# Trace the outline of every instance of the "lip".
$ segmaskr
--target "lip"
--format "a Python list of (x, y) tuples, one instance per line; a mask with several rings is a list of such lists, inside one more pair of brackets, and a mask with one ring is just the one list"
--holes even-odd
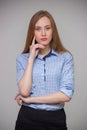
[(48, 39), (46, 38), (41, 38), (42, 41), (46, 41)]

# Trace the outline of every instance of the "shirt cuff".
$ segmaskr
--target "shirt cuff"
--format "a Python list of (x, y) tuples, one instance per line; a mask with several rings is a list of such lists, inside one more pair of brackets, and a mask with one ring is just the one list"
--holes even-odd
[(64, 93), (64, 94), (70, 98), (72, 98), (74, 91), (75, 90), (68, 90), (64, 88), (61, 88), (60, 91)]

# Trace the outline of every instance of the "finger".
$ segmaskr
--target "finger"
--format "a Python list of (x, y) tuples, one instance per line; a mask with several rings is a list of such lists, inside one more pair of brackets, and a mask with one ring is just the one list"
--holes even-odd
[(17, 94), (14, 99), (16, 100), (17, 98), (20, 94)]
[(45, 47), (45, 46), (40, 44), (36, 44), (35, 47), (37, 49), (44, 49)]
[(18, 105), (21, 106), (22, 104), (22, 100), (17, 100)]
[(36, 44), (35, 43), (35, 36), (34, 36), (32, 41), (32, 45)]
[(22, 100), (20, 99), (18, 99), (16, 100), (19, 106), (23, 105), (22, 104)]
[(20, 98), (19, 103), (20, 107), (22, 104), (22, 100)]

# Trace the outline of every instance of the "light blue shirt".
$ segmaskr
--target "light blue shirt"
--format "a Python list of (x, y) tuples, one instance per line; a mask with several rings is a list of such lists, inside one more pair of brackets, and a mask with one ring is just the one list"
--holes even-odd
[[(57, 53), (53, 50), (50, 53), (43, 58), (39, 57), (41, 56), (39, 55), (38, 54), (34, 62), (32, 76), (32, 86), (31, 91), (29, 96), (39, 96), (46, 95), (54, 93), (61, 91), (62, 92), (70, 98), (72, 98), (72, 97), (74, 90), (74, 70), (73, 59), (72, 55), (68, 52), (65, 52), (61, 54)], [(25, 69), (26, 68), (29, 56), (29, 53), (23, 53), (25, 54), (21, 54), (17, 57), (16, 61), (17, 79), (17, 83), (19, 82), (24, 73)], [(38, 109), (52, 110), (56, 110), (60, 109), (64, 107), (64, 103), (52, 104), (25, 104), (24, 102), (24, 105)]]

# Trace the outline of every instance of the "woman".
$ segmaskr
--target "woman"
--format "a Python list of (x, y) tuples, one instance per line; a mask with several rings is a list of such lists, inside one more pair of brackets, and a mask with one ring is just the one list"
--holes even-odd
[(67, 130), (66, 119), (66, 115), (64, 109), (64, 103), (70, 101), (72, 97), (74, 90), (74, 86), (73, 65), (73, 59), (71, 53), (64, 48), (60, 40), (55, 22), (52, 16), (49, 12), (41, 10), (37, 12), (36, 12), (31, 19), (27, 35), (25, 47), (22, 54), (18, 56), (16, 61), (17, 65), (17, 82), (19, 90), (19, 93), (15, 98), (17, 102), (21, 106), (16, 123), (15, 130)]

